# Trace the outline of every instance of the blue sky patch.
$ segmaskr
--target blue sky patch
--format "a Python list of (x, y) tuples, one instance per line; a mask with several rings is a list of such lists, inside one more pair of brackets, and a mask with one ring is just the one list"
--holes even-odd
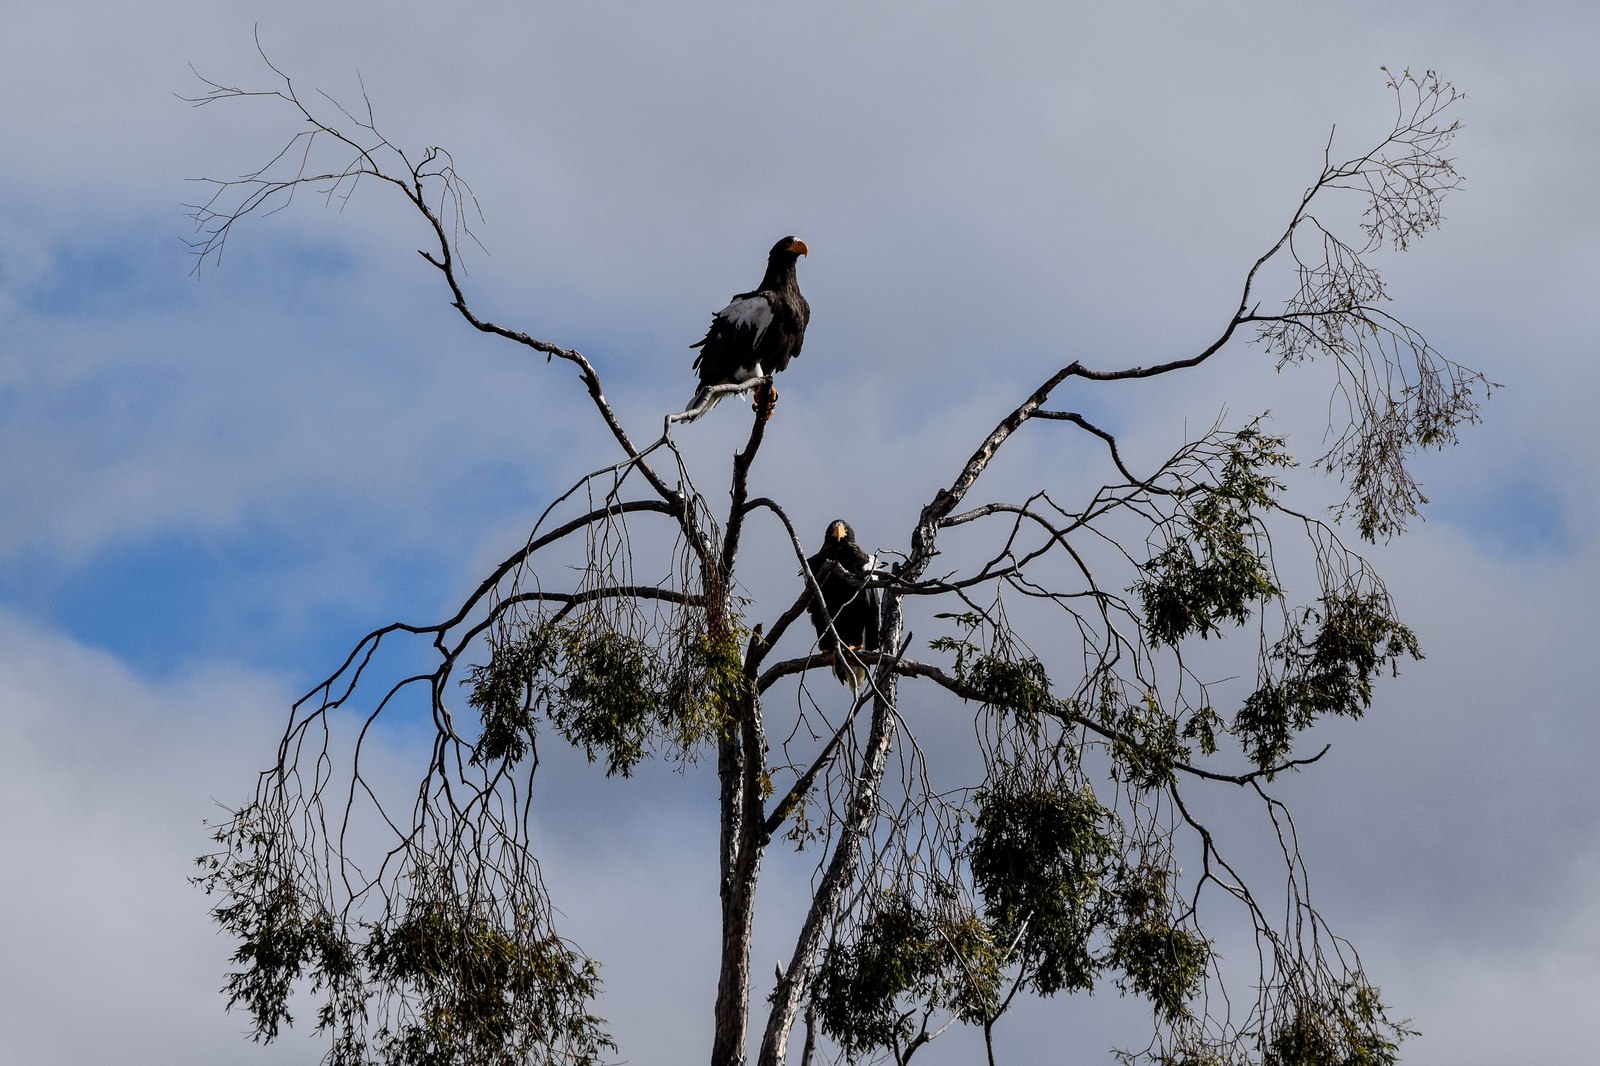
[(1567, 553), (1574, 547), (1574, 539), (1565, 502), (1560, 492), (1548, 482), (1532, 477), (1521, 477), (1486, 485), (1476, 495), (1463, 497), (1454, 491), (1437, 495), (1437, 504), (1424, 510), (1426, 515), (1460, 526), (1476, 541), (1502, 556), (1521, 559), (1555, 556)]
[[(389, 547), (353, 552), (290, 532), (259, 527), (229, 535), (159, 535), (120, 545), (87, 564), (64, 570), (45, 558), (18, 558), (0, 571), (0, 602), (48, 622), (82, 643), (111, 652), (147, 676), (168, 676), (192, 663), (222, 659), (286, 673), (308, 682), (331, 670), (365, 632), (399, 618), (427, 623), (443, 597), (447, 569), (418, 550)], [(361, 566), (340, 568), (334, 556), (359, 559)]]
[(261, 294), (264, 279), (270, 279), (270, 291), (262, 294), (278, 298), (324, 293), (329, 282), (353, 275), (356, 257), (345, 247), (332, 239), (298, 240), (279, 232), (228, 248), (228, 257), (240, 270), (222, 271), (207, 263), (202, 287), (191, 276), (195, 262), (181, 217), (127, 225), (110, 234), (67, 235), (50, 254), (49, 267), (35, 278), (12, 281), (21, 305), (45, 317), (109, 317), (143, 313), (216, 299), (215, 285), (242, 286)]

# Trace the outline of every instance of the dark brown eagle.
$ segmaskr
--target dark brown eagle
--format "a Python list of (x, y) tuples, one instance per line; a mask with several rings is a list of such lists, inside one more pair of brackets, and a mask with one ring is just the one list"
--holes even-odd
[[(687, 410), (692, 411), (704, 404), (707, 411), (721, 398), (708, 395), (714, 386), (738, 383), (779, 373), (799, 354), (809, 318), (809, 305), (799, 290), (796, 277), (797, 258), (808, 253), (806, 242), (787, 235), (772, 247), (763, 279), (755, 290), (736, 295), (728, 305), (714, 316), (706, 336), (693, 347), (701, 349), (693, 365), (699, 374), (699, 387)], [(772, 387), (756, 404), (770, 419), (778, 392)], [(692, 421), (698, 413), (683, 420)]]
[(877, 651), (880, 647), (881, 596), (878, 588), (865, 585), (873, 573), (873, 559), (858, 546), (852, 528), (844, 520), (835, 520), (827, 527), (823, 549), (806, 561), (822, 595), (813, 595), (808, 606), (821, 650), (835, 652), (833, 671), (840, 681), (856, 689), (865, 681), (865, 666), (850, 661), (840, 645), (851, 651)]

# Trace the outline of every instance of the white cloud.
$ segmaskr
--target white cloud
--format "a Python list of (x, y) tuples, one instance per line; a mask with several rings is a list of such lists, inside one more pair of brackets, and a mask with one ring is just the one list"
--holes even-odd
[(1461, 938), (1451, 945), (1431, 944), (1417, 952), (1383, 952), (1392, 979), (1384, 991), (1401, 1003), (1423, 1034), (1413, 1045), (1421, 1054), (1408, 1054), (1404, 1061), (1422, 1066), (1492, 1066), (1513, 1061), (1579, 1065), (1591, 1059), (1592, 1037), (1588, 1020), (1600, 992), (1600, 916), (1593, 902), (1600, 894), (1591, 854), (1589, 875), (1577, 886), (1572, 906), (1544, 916), (1538, 936), (1513, 945), (1478, 939), (1478, 928), (1495, 925), (1501, 914), (1485, 911), (1461, 929)]
[(306, 1061), (306, 1045), (292, 1038), (270, 1053), (252, 1053), (242, 1042), (243, 1018), (224, 1015), (219, 990), (229, 947), (209, 929), (204, 897), (187, 883), (195, 857), (210, 845), (199, 823), (218, 814), (213, 797), (234, 797), (263, 758), (284, 705), (282, 688), (267, 678), (223, 667), (168, 682), (149, 682), (110, 657), (0, 612), (0, 811), (0, 849), (8, 856), (5, 892), (0, 892), (0, 937), (6, 942), (6, 964), (0, 967), (0, 1023), (10, 1060), (32, 1066), (109, 1061), (207, 1064), (222, 1061)]

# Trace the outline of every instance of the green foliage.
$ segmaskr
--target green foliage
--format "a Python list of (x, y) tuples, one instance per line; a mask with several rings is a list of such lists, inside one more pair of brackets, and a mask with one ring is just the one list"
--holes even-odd
[(743, 633), (738, 629), (718, 635), (701, 628), (691, 628), (681, 634), (674, 663), (667, 671), (662, 705), (670, 710), (665, 723), (671, 727), (669, 739), (676, 750), (688, 753), (707, 737), (721, 734), (735, 719), (738, 706), (752, 695), (750, 682), (745, 673), (742, 643)]
[(473, 687), (467, 702), (480, 713), (484, 727), (472, 756), (472, 763), (481, 765), (500, 760), (516, 763), (527, 754), (534, 731), (534, 702), (539, 695), (538, 679), (555, 665), (559, 633), (557, 627), (537, 627), (518, 639), (494, 645), (489, 663), (469, 668), (468, 682)]
[(974, 835), (967, 852), (972, 876), (999, 939), (1014, 940), (1031, 970), (1030, 983), (1042, 994), (1089, 989), (1100, 966), (1089, 950), (1094, 932), (1111, 918), (1111, 902), (1102, 883), (1121, 851), (1112, 832), (1112, 816), (1087, 789), (1054, 782), (1011, 781), (1001, 781), (977, 793)]
[[(601, 1052), (616, 1047), (603, 1032), (601, 1019), (585, 1011), (584, 1004), (600, 990), (597, 965), (552, 934), (530, 938), (457, 900), (415, 899), (396, 922), (373, 926), (364, 953), (373, 983), (406, 992), (416, 1008), (379, 1033), (376, 1044), (382, 1062), (396, 1066), (453, 1066), (457, 1064), (516, 1066), (526, 1063), (587, 1064), (601, 1062)], [(355, 1053), (361, 1044), (352, 1040), (345, 1049)]]
[(259, 806), (250, 806), (237, 813), (233, 820), (217, 829), (212, 838), (226, 850), (197, 860), (204, 873), (194, 880), (209, 895), (220, 892), (224, 899), (211, 910), (214, 921), (240, 944), (230, 960), (241, 968), (228, 974), (223, 988), (230, 1008), (242, 1005), (253, 1019), (252, 1038), (269, 1042), (277, 1037), (280, 1026), (293, 1023), (287, 1004), (294, 983), (306, 976), (316, 990), (328, 987), (351, 974), (358, 962), (335, 917), (317, 897), (302, 891), (295, 870), (282, 849), (280, 834)]
[[(1112, 694), (1100, 701), (1100, 721), (1116, 735), (1111, 745), (1113, 775), (1141, 791), (1164, 787), (1172, 781), (1177, 763), (1186, 758), (1189, 753), (1180, 736), (1176, 720), (1158, 701), (1155, 692), (1146, 691), (1139, 703), (1125, 702)], [(1198, 727), (1203, 731), (1206, 727), (1203, 716)], [(1192, 726), (1198, 719), (1191, 719)]]
[(489, 663), (470, 669), (468, 703), (480, 712), (484, 726), (472, 758), (478, 764), (500, 759), (516, 762), (527, 754), (541, 716), (568, 742), (583, 749), (591, 763), (604, 756), (608, 775), (626, 775), (655, 748), (664, 747), (687, 757), (726, 726), (731, 710), (748, 691), (737, 632), (717, 638), (693, 626), (655, 642), (591, 617), (587, 621), (538, 624), (493, 645)]
[(1271, 649), (1270, 660), (1277, 665), (1277, 676), (1269, 679), (1245, 700), (1232, 725), (1250, 757), (1264, 769), (1290, 754), (1292, 733), (1309, 727), (1318, 716), (1328, 714), (1359, 718), (1372, 701), (1372, 680), (1385, 665), (1397, 673), (1400, 657), (1422, 658), (1415, 634), (1393, 616), (1391, 600), (1380, 592), (1324, 595), (1319, 608), (1306, 608), (1290, 631)]
[(1182, 498), (1182, 508), (1165, 527), (1166, 546), (1142, 566), (1144, 575), (1129, 590), (1139, 597), (1149, 638), (1155, 645), (1173, 645), (1194, 632), (1205, 638), (1219, 631), (1222, 621), (1240, 624), (1249, 619), (1253, 605), (1281, 594), (1260, 545), (1266, 540), (1256, 513), (1276, 507), (1275, 496), (1284, 486), (1266, 471), (1293, 465), (1282, 438), (1267, 436), (1252, 425), (1236, 434), (1228, 443), (1216, 484), (1200, 486)]
[(958, 668), (958, 678), (975, 692), (987, 708), (1007, 710), (1032, 733), (1037, 733), (1040, 717), (1056, 710), (1059, 706), (1050, 691), (1050, 681), (1040, 661), (1032, 656), (1015, 661), (998, 655), (982, 655), (965, 664), (965, 669)]
[(860, 1052), (902, 1046), (914, 1037), (913, 1012), (902, 1007), (907, 999), (948, 1011), (965, 1022), (979, 1025), (995, 1015), (1002, 972), (999, 955), (984, 923), (946, 897), (927, 910), (905, 895), (891, 895), (859, 928), (852, 943), (831, 946), (825, 954), (812, 994), (813, 1005), (825, 1031), (841, 1044), (847, 1056)]
[(1116, 984), (1125, 992), (1132, 991), (1148, 999), (1169, 1022), (1185, 1014), (1187, 1002), (1198, 991), (1211, 958), (1210, 944), (1197, 932), (1177, 927), (1172, 920), (1169, 894), (1170, 870), (1142, 865), (1120, 881), (1116, 892), (1122, 917), (1111, 939), (1110, 964), (1121, 973)]
[(1180, 732), (1181, 738), (1194, 742), (1205, 756), (1213, 755), (1218, 749), (1217, 736), (1219, 730), (1226, 728), (1221, 716), (1211, 706), (1207, 705), (1195, 709), (1186, 720)]
[(956, 681), (987, 709), (1011, 715), (1030, 737), (1038, 738), (1042, 718), (1059, 712), (1060, 704), (1051, 691), (1051, 682), (1040, 660), (1032, 655), (1017, 655), (1003, 631), (992, 649), (984, 650), (969, 636), (983, 621), (975, 613), (955, 616), (956, 623), (969, 631), (966, 638), (940, 637), (929, 642), (934, 650), (953, 652), (955, 659), (953, 674)]
[(1390, 1021), (1376, 988), (1357, 975), (1321, 998), (1307, 998), (1292, 1005), (1280, 1023), (1269, 1032), (1264, 1048), (1261, 1066), (1395, 1066), (1400, 1041), (1417, 1034), (1404, 1023)]
[(655, 723), (669, 713), (661, 698), (661, 666), (648, 643), (619, 633), (603, 631), (592, 633), (568, 627), (564, 632), (561, 697), (547, 702), (546, 709), (553, 726), (573, 745), (581, 747), (592, 763), (602, 751), (607, 757), (607, 775), (628, 775), (635, 764), (645, 756)]
[[(1038, 657), (1017, 654), (1006, 632), (995, 636), (992, 650), (985, 650), (970, 638), (939, 637), (930, 642), (933, 649), (951, 652), (956, 656), (952, 674), (969, 699), (980, 700), (986, 710), (1006, 714), (1019, 727), (1028, 742), (1039, 742), (1047, 718), (1065, 722), (1089, 713), (1088, 705), (1062, 701), (1052, 694), (1051, 681)], [(1216, 751), (1216, 730), (1222, 726), (1221, 718), (1208, 706), (1197, 710), (1180, 730), (1175, 719), (1157, 701), (1154, 692), (1146, 692), (1141, 703), (1128, 703), (1108, 682), (1091, 713), (1112, 735), (1113, 773), (1142, 791), (1165, 786), (1171, 781), (1176, 763), (1190, 756), (1185, 740), (1194, 741), (1206, 755)], [(970, 631), (983, 623), (978, 615), (960, 615), (955, 620)]]
[(1013, 780), (978, 794), (974, 837), (967, 851), (970, 869), (997, 941), (1010, 944), (1028, 982), (1041, 995), (1088, 990), (1108, 971), (1119, 989), (1148, 999), (1168, 1022), (1187, 1017), (1187, 1005), (1202, 983), (1212, 956), (1208, 940), (1174, 920), (1169, 888), (1174, 871), (1152, 865), (1126, 865), (1120, 825), (1086, 787)]
[[(239, 942), (224, 988), (230, 1008), (241, 1005), (251, 1018), (254, 1039), (271, 1042), (292, 1019), (287, 1004), (297, 985), (308, 980), (311, 996), (322, 998), (315, 1029), (334, 1033), (328, 1066), (522, 1066), (593, 1066), (613, 1044), (587, 1005), (600, 989), (597, 965), (556, 936), (524, 906), (479, 900), (441, 874), (438, 886), (414, 888), (412, 896), (373, 921), (353, 921), (336, 914), (323, 900), (320, 882), (286, 859), (286, 825), (251, 805), (213, 833), (223, 851), (200, 858), (199, 886), (222, 899), (211, 911), (216, 923)], [(374, 1015), (379, 1029), (368, 1039)]]

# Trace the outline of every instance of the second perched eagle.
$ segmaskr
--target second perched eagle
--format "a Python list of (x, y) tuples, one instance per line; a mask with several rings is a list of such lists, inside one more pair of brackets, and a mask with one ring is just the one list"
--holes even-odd
[[(770, 249), (765, 274), (756, 290), (736, 295), (728, 305), (715, 315), (706, 336), (693, 346), (701, 350), (693, 365), (699, 374), (699, 387), (687, 410), (692, 411), (708, 401), (707, 410), (721, 398), (708, 396), (714, 386), (739, 383), (781, 372), (800, 351), (809, 318), (809, 305), (799, 290), (796, 277), (797, 258), (808, 253), (806, 242), (787, 235)], [(758, 404), (769, 418), (778, 393), (774, 387)]]
[(881, 598), (879, 589), (866, 584), (872, 577), (873, 559), (857, 545), (853, 531), (846, 521), (836, 519), (828, 525), (822, 550), (806, 561), (820, 589), (820, 598), (814, 594), (808, 606), (821, 650), (835, 652), (833, 671), (842, 683), (858, 688), (865, 679), (865, 667), (847, 661), (846, 651), (878, 651), (880, 647)]

